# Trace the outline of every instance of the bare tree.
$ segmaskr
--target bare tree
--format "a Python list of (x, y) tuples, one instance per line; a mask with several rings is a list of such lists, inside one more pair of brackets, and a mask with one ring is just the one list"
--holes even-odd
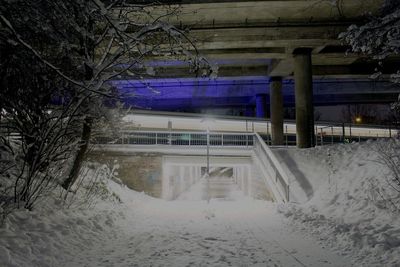
[[(376, 106), (369, 105), (363, 104), (354, 104), (350, 105), (350, 104), (342, 108), (342, 116), (343, 122), (356, 123), (377, 123), (379, 119), (378, 117), (378, 113), (379, 113)], [(361, 119), (358, 122), (357, 119)]]
[[(365, 54), (380, 61), (390, 56), (400, 54), (400, 33), (399, 29), (400, 25), (400, 2), (396, 0), (386, 0), (382, 8), (380, 15), (376, 17), (371, 17), (369, 22), (363, 25), (353, 25), (348, 28), (348, 30), (340, 35), (340, 39), (345, 43), (350, 45), (353, 52)], [(400, 69), (391, 75), (393, 82), (400, 83)], [(380, 73), (378, 68), (376, 73), (372, 77), (379, 77)]]
[[(353, 52), (362, 53), (370, 56), (376, 59), (381, 60), (393, 55), (398, 55), (400, 51), (400, 34), (399, 30), (400, 24), (400, 2), (396, 0), (386, 0), (384, 5), (382, 8), (380, 16), (376, 17), (372, 17), (368, 23), (359, 26), (355, 25), (350, 26), (347, 31), (341, 34), (340, 37), (343, 41), (351, 46)], [(395, 82), (399, 82), (400, 73), (392, 74), (392, 77)]]
[[(14, 203), (24, 202), (24, 206), (30, 208), (46, 189), (60, 182), (67, 189), (77, 178), (90, 139), (92, 126), (98, 119), (106, 117), (104, 106), (105, 99), (118, 100), (118, 95), (108, 81), (125, 77), (133, 79), (141, 79), (149, 73), (143, 67), (146, 59), (150, 57), (175, 58), (189, 62), (191, 72), (196, 74), (210, 72), (209, 65), (198, 53), (194, 44), (187, 36), (187, 31), (168, 24), (165, 17), (178, 15), (179, 9), (174, 6), (164, 6), (162, 14), (153, 14), (151, 6), (156, 4), (141, 4), (133, 1), (77, 0), (72, 1), (54, 0), (31, 1), (27, 0), (4, 0), (0, 8), (0, 21), (2, 30), (0, 34), (1, 60), (0, 66), (2, 91), (0, 93), (0, 105), (8, 131), (19, 134), (19, 139), (12, 140), (2, 133), (2, 150), (12, 158), (14, 168), (7, 168), (0, 180), (14, 179)], [(73, 158), (72, 167), (66, 168), (64, 163)], [(107, 101), (110, 106), (117, 106), (116, 101)]]
[[(396, 0), (386, 0), (382, 8), (380, 15), (376, 17), (371, 17), (369, 22), (363, 25), (353, 25), (348, 28), (348, 30), (340, 35), (340, 39), (345, 43), (350, 45), (353, 52), (365, 54), (379, 61), (381, 66), (384, 59), (390, 56), (399, 55), (400, 51), (400, 2)], [(392, 74), (391, 78), (394, 83), (400, 84), (400, 67), (397, 72)], [(392, 108), (395, 110), (399, 110), (400, 104), (400, 94), (398, 101), (392, 104)], [(378, 66), (375, 74), (371, 77), (379, 77), (381, 73)]]

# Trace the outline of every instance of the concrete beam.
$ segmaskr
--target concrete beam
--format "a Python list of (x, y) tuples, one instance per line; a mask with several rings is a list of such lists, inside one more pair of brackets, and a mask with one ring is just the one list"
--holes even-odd
[[(138, 75), (135, 77), (143, 77), (148, 79), (171, 78), (184, 78), (191, 77), (193, 78), (206, 76), (202, 73), (196, 73), (190, 72), (189, 67), (157, 67), (153, 69), (154, 73), (150, 74), (146, 73), (146, 69), (138, 69), (134, 72)], [(253, 65), (243, 66), (235, 65), (237, 66), (223, 66), (219, 67), (218, 72), (218, 77), (228, 77), (251, 76), (262, 76), (266, 77), (268, 70), (268, 66)], [(132, 76), (127, 76), (121, 75), (120, 79), (132, 79)]]
[[(229, 65), (218, 64), (218, 77), (239, 77), (252, 76), (265, 77), (280, 76), (289, 79), (293, 79), (294, 67), (293, 59), (287, 59), (283, 60), (272, 60), (268, 67), (268, 61), (265, 65), (259, 62), (255, 63), (251, 61), (237, 61)], [(313, 74), (313, 78), (326, 79), (330, 79), (334, 78), (339, 79), (368, 79), (375, 73), (378, 66), (376, 63), (366, 63), (362, 64), (340, 65), (324, 65), (312, 66)], [(169, 67), (153, 67), (154, 74), (150, 75), (146, 73), (146, 69), (143, 68), (134, 70), (138, 77), (143, 77), (148, 79), (169, 78), (173, 78), (202, 77), (203, 73), (194, 74), (190, 72), (189, 66), (173, 66)], [(395, 64), (390, 66), (390, 64), (381, 70), (383, 74), (381, 79), (385, 80), (389, 80), (392, 73), (396, 73), (398, 69)], [(119, 79), (131, 79), (135, 77), (122, 74)]]
[(293, 57), (282, 60), (276, 60), (278, 59), (272, 60), (272, 61), (270, 66), (268, 75), (272, 77), (285, 77), (292, 76), (294, 71), (294, 59)]
[[(130, 99), (126, 98), (124, 102), (137, 108), (146, 109), (157, 109), (174, 111), (179, 110), (191, 110), (203, 108), (236, 108), (238, 109), (249, 106), (248, 115), (253, 114), (254, 116), (254, 111), (249, 109), (254, 106), (255, 101), (254, 97), (242, 98), (233, 97), (227, 98), (205, 98), (199, 97), (194, 101), (190, 98), (160, 99), (154, 99), (135, 97)], [(398, 93), (394, 93), (392, 94), (375, 94), (371, 95), (365, 94), (341, 94), (319, 95), (314, 96), (313, 100), (314, 106), (327, 106), (351, 104), (389, 104), (395, 102), (398, 97)], [(285, 107), (295, 107), (295, 100), (294, 96), (284, 96)], [(270, 105), (267, 101), (266, 108)], [(270, 97), (267, 94), (266, 97)], [(245, 109), (245, 115), (246, 113), (246, 107)]]
[[(314, 25), (309, 23), (301, 24), (303, 23), (286, 25), (279, 23), (275, 23), (268, 26), (260, 27), (242, 27), (219, 28), (211, 27), (213, 28), (194, 29), (189, 32), (190, 37), (199, 42), (218, 42), (241, 41), (245, 40), (249, 41), (268, 40), (290, 40), (303, 39), (332, 40), (337, 39), (338, 34), (347, 29), (347, 24), (343, 25), (337, 25), (333, 22), (328, 24), (318, 24)], [(286, 43), (285, 47), (289, 45)]]
[[(309, 0), (305, 0), (287, 1), (283, 0), (268, 1), (234, 1), (214, 3), (194, 3), (178, 5), (162, 6), (150, 6), (145, 9), (151, 14), (151, 17), (145, 16), (141, 17), (143, 21), (163, 16), (172, 11), (178, 11), (178, 15), (174, 16), (164, 17), (164, 20), (177, 25), (189, 25), (192, 27), (216, 26), (227, 25), (259, 24), (271, 22), (296, 22), (300, 21), (307, 22), (313, 21), (320, 22), (325, 21), (356, 20), (370, 13), (376, 14), (382, 5), (384, 0), (351, 0), (343, 1), (337, 6), (332, 4), (331, 1)], [(131, 14), (135, 17), (135, 21), (139, 21), (136, 13)]]
[[(225, 54), (225, 51), (214, 51), (217, 50), (248, 49), (241, 52), (249, 53), (253, 52), (258, 53), (269, 53), (283, 55), (287, 53), (287, 48), (292, 47), (316, 47), (323, 46), (328, 44), (333, 45), (341, 45), (337, 38), (340, 32), (345, 31), (348, 25), (313, 25), (309, 24), (289, 25), (283, 25), (276, 22), (273, 26), (267, 27), (248, 27), (226, 28), (220, 29), (216, 28), (196, 29), (190, 31), (188, 37), (195, 43), (197, 50), (207, 50), (207, 53), (220, 53)], [(167, 52), (170, 51), (170, 44), (162, 44), (159, 46)], [(106, 50), (106, 47), (100, 47), (95, 53), (101, 57), (102, 51)], [(193, 50), (192, 44), (183, 44), (189, 50)], [(111, 54), (115, 53), (116, 47), (111, 49)], [(106, 41), (103, 46), (108, 46)], [(264, 48), (264, 51), (259, 50)], [(281, 59), (281, 56), (276, 57)]]
[[(357, 73), (357, 69), (346, 66), (355, 63), (359, 58), (359, 56), (352, 54), (347, 55), (339, 53), (328, 53), (326, 54), (312, 54), (313, 71), (313, 75), (320, 75), (324, 76), (343, 74), (361, 74), (366, 72)], [(285, 77), (292, 76), (294, 71), (294, 60), (293, 56), (288, 58), (279, 60), (278, 59), (272, 60), (269, 70), (269, 76), (278, 76)], [(362, 69), (366, 69), (365, 65)], [(371, 75), (374, 72), (370, 72)]]

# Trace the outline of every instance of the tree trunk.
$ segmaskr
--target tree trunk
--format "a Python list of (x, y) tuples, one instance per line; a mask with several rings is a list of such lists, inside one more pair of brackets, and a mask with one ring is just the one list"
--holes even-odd
[(89, 145), (89, 141), (91, 136), (92, 118), (86, 118), (83, 127), (81, 139), (82, 143), (79, 149), (75, 158), (69, 175), (67, 179), (63, 182), (62, 187), (67, 190), (70, 188), (77, 179), (79, 175), (81, 167), (87, 151)]
[[(82, 143), (80, 147), (74, 160), (72, 168), (68, 177), (63, 183), (62, 186), (64, 189), (68, 190), (78, 178), (82, 165), (84, 159), (88, 148), (91, 135), (91, 130), (93, 121), (93, 117), (89, 115), (84, 120), (82, 133), (81, 140)], [(94, 41), (86, 36), (80, 40), (81, 49), (80, 56), (86, 56), (87, 62), (93, 62), (94, 52)], [(86, 81), (90, 81), (93, 77), (94, 73), (94, 69), (85, 62), (84, 67), (84, 77)], [(94, 32), (93, 21), (89, 20), (87, 27), (88, 32)], [(89, 98), (84, 105), (84, 108), (87, 104), (86, 109), (89, 110), (90, 100)]]

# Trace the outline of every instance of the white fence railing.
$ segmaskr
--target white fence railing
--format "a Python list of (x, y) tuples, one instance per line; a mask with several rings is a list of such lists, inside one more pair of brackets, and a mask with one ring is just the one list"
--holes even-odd
[(104, 136), (99, 136), (94, 139), (93, 142), (99, 144), (121, 144), (144, 145), (158, 145), (181, 146), (207, 146), (207, 135), (209, 135), (209, 145), (213, 147), (230, 147), (253, 147), (253, 133), (227, 133), (209, 132), (211, 133), (203, 132), (167, 132), (159, 131), (155, 132), (141, 131), (134, 131), (132, 132), (122, 132), (122, 134), (115, 138)]

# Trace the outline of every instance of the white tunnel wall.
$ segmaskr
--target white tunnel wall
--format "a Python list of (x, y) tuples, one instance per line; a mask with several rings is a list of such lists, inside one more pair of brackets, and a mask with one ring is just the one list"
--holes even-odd
[(235, 167), (233, 169), (233, 177), (235, 181), (239, 188), (243, 191), (246, 196), (251, 196), (251, 183), (250, 166), (246, 165)]
[(163, 167), (162, 195), (162, 199), (171, 200), (176, 199), (181, 193), (187, 190), (194, 184), (198, 182), (201, 178), (201, 166), (176, 165), (170, 165), (168, 164)]
[[(174, 200), (196, 183), (202, 178), (202, 168), (206, 168), (206, 162), (204, 157), (192, 157), (184, 156), (182, 157), (175, 156), (171, 157), (166, 157), (163, 159), (162, 192), (162, 198), (168, 200)], [(274, 200), (270, 190), (265, 183), (264, 179), (251, 159), (245, 158), (236, 160), (234, 164), (229, 164), (232, 160), (231, 159), (227, 160), (223, 158), (219, 159), (215, 157), (211, 161), (210, 168), (211, 170), (216, 167), (221, 167), (232, 168), (232, 177), (235, 182), (244, 195), (257, 199)]]

